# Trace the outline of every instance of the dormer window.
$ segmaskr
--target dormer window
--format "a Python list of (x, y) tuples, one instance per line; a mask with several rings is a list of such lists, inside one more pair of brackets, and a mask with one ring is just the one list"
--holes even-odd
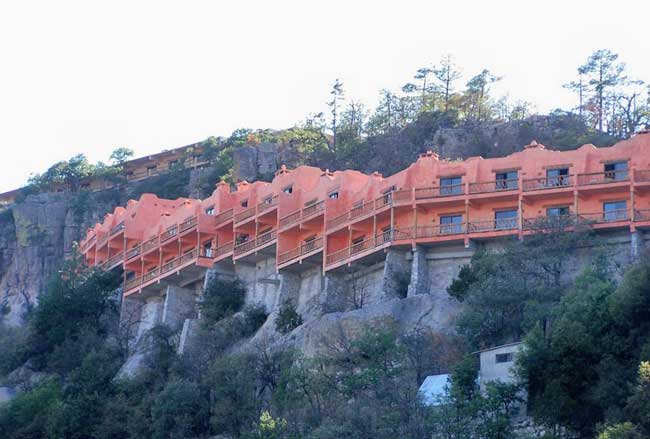
[(246, 208), (248, 207), (248, 199), (241, 201), (241, 207)]
[(207, 215), (213, 215), (215, 214), (215, 210), (214, 206), (211, 206), (205, 209), (206, 216)]
[(283, 190), (283, 192), (288, 194), (292, 194), (293, 190), (293, 186), (291, 185), (286, 187)]
[(339, 192), (337, 191), (333, 192), (332, 192), (327, 196), (331, 199), (338, 199), (339, 195)]

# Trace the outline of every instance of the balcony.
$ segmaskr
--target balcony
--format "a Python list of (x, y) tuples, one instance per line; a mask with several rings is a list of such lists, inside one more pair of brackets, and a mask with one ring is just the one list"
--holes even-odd
[(414, 198), (414, 189), (403, 189), (397, 190), (392, 192), (392, 197), (394, 204), (398, 205), (403, 204), (408, 204), (412, 202)]
[(512, 230), (518, 228), (518, 218), (507, 218), (503, 219), (495, 219), (485, 220), (469, 221), (467, 229), (468, 233), (489, 232)]
[(650, 182), (650, 170), (634, 170), (634, 178), (635, 182)]
[(278, 196), (276, 195), (262, 201), (262, 202), (258, 203), (257, 208), (257, 213), (258, 215), (264, 213), (269, 210), (277, 206), (278, 202)]
[(215, 226), (218, 227), (224, 224), (233, 219), (233, 209), (229, 209), (229, 210), (223, 212), (216, 216), (215, 217)]
[(160, 275), (162, 275), (196, 260), (198, 253), (196, 248), (176, 258), (163, 264), (160, 269)]
[(214, 252), (214, 258), (215, 260), (225, 256), (233, 252), (234, 246), (234, 245), (233, 241), (230, 241), (216, 248)]
[(414, 196), (416, 201), (432, 199), (436, 198), (463, 195), (465, 194), (465, 186), (462, 184), (457, 184), (453, 185), (430, 187), (415, 188)]
[(164, 233), (160, 234), (160, 243), (163, 243), (173, 238), (178, 235), (178, 227), (177, 225), (169, 227)]
[[(347, 221), (362, 218), (383, 208), (392, 205), (396, 191), (394, 191), (380, 196), (373, 200), (368, 201), (354, 207), (350, 210), (327, 221), (326, 228), (328, 230), (334, 229), (347, 222)], [(413, 190), (408, 190), (409, 194), (412, 194)]]
[(198, 223), (198, 219), (197, 216), (193, 216), (188, 218), (184, 221), (180, 223), (178, 227), (179, 233), (183, 233), (188, 231), (196, 227)]
[(116, 234), (124, 230), (125, 227), (124, 220), (117, 225), (111, 229), (110, 234), (111, 236)]
[(274, 241), (277, 237), (277, 230), (271, 230), (259, 235), (253, 240), (246, 241), (242, 243), (238, 244), (234, 246), (234, 256), (237, 257), (249, 252), (255, 250), (259, 249)]
[(144, 254), (153, 249), (159, 246), (160, 241), (158, 236), (156, 236), (144, 242), (141, 246), (141, 253)]
[(635, 210), (634, 215), (634, 221), (650, 221), (650, 209), (643, 209), (639, 210)]
[(102, 268), (106, 270), (110, 270), (114, 268), (122, 263), (124, 259), (124, 252), (120, 251), (120, 252), (110, 257), (102, 266)]
[(469, 193), (472, 194), (488, 193), (501, 192), (515, 190), (519, 189), (519, 183), (518, 179), (501, 179), (491, 181), (471, 183), (469, 185)]
[(141, 246), (142, 245), (138, 244), (126, 252), (126, 255), (125, 260), (128, 261), (132, 259), (141, 254)]
[(234, 215), (234, 222), (237, 224), (242, 222), (255, 216), (256, 211), (255, 207), (250, 207)]
[(305, 255), (323, 248), (323, 237), (318, 237), (310, 241), (301, 243), (301, 245), (295, 248), (283, 253), (278, 255), (278, 265), (281, 265)]
[(332, 253), (326, 256), (326, 265), (329, 266), (337, 264), (348, 259), (352, 260), (357, 259), (370, 251), (377, 250), (386, 244), (389, 244), (393, 239), (393, 235), (392, 231), (386, 231), (378, 234), (377, 235), (352, 244), (350, 246)]
[(625, 171), (610, 171), (593, 173), (581, 174), (578, 175), (578, 185), (583, 186), (601, 184), (607, 184), (624, 182), (629, 181), (629, 173), (626, 169)]
[(620, 209), (618, 210), (614, 210), (595, 213), (582, 213), (578, 215), (580, 221), (589, 224), (602, 224), (623, 221), (630, 221), (630, 214), (629, 210), (625, 209)]
[(547, 189), (551, 189), (564, 188), (573, 186), (574, 176), (565, 175), (567, 176), (546, 177), (527, 179), (523, 180), (523, 192)]
[(281, 218), (279, 222), (280, 228), (285, 228), (295, 224), (302, 221), (305, 221), (316, 216), (321, 213), (325, 211), (325, 201), (321, 201), (305, 207), (303, 209), (295, 211)]

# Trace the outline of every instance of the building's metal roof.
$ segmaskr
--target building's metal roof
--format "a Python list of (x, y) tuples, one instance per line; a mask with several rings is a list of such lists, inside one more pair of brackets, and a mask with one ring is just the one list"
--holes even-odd
[(444, 398), (447, 394), (449, 387), (451, 384), (451, 376), (448, 374), (442, 374), (438, 375), (427, 376), (419, 389), (419, 393), (421, 396), (424, 404), (427, 405), (434, 406), (442, 404)]

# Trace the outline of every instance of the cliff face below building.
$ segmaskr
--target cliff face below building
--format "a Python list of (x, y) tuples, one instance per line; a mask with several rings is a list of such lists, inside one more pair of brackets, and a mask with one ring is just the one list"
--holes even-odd
[(64, 258), (72, 251), (74, 242), (79, 240), (87, 225), (91, 223), (99, 217), (98, 211), (78, 211), (74, 205), (76, 197), (70, 194), (60, 193), (31, 195), (23, 202), (12, 205), (2, 212), (0, 218), (0, 305), (3, 315), (2, 320), (9, 325), (20, 325), (31, 308), (37, 304), (39, 295), (46, 289), (50, 276), (59, 269)]

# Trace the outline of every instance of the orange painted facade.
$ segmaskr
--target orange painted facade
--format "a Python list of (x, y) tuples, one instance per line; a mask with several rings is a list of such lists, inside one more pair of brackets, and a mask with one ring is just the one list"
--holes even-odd
[(271, 182), (239, 183), (235, 190), (220, 182), (211, 196), (204, 200), (185, 199), (164, 200), (148, 194), (117, 209), (89, 231), (79, 246), (90, 265), (100, 265), (108, 269), (123, 266), (125, 273), (125, 295), (137, 294), (188, 268), (208, 268), (217, 264), (250, 263), (274, 256), (277, 269), (297, 271), (317, 265), (328, 271), (380, 258), (388, 246), (410, 248), (417, 244), (433, 246), (451, 242), (464, 243), (507, 236), (525, 236), (531, 221), (541, 217), (556, 215), (584, 219), (597, 228), (633, 230), (650, 227), (650, 134), (640, 134), (606, 149), (585, 145), (573, 151), (554, 151), (534, 142), (509, 156), (489, 159), (473, 157), (463, 161), (442, 161), (433, 153), (425, 153), (407, 169), (386, 178), (377, 173), (368, 175), (352, 170), (332, 172), (305, 166), (290, 170), (283, 167)]

